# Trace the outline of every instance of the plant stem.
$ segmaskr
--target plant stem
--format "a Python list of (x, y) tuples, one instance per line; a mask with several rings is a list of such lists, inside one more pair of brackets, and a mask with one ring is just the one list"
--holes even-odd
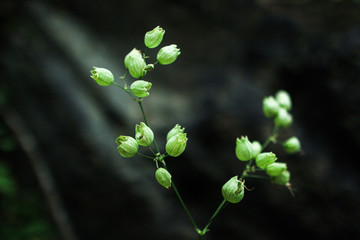
[(199, 232), (198, 231), (199, 236), (199, 240), (203, 238), (202, 237), (207, 233), (209, 227), (215, 218), (220, 212), (223, 208), (225, 208), (228, 203), (229, 202), (224, 199), (220, 204), (214, 213), (205, 227)]
[[(150, 127), (147, 120), (146, 115), (143, 108), (141, 99), (137, 101), (140, 107), (145, 123), (148, 127)], [(155, 146), (157, 152), (160, 153), (160, 152), (155, 139), (154, 140), (153, 142)]]
[[(172, 186), (175, 193), (177, 197), (185, 211), (194, 227), (197, 232), (199, 229), (196, 224), (194, 220), (182, 198), (173, 180), (172, 181)], [(149, 126), (144, 109), (143, 108), (141, 99), (137, 101), (140, 107), (144, 120), (146, 125)], [(157, 152), (160, 154), (160, 152), (156, 142), (154, 138), (154, 144)], [(156, 165), (158, 169), (158, 164), (156, 159)], [(166, 169), (167, 169), (165, 163), (163, 163), (165, 168)]]
[(143, 157), (151, 159), (154, 159), (154, 157), (148, 156), (141, 153), (137, 152), (137, 154)]
[(199, 229), (196, 224), (192, 216), (189, 211), (177, 189), (177, 188), (173, 181), (172, 182), (172, 186), (181, 204), (189, 218), (194, 227), (197, 232), (199, 231)]
[[(113, 82), (114, 85), (124, 90), (128, 95), (132, 97), (133, 100), (138, 102), (138, 99), (131, 94), (129, 90), (130, 89), (128, 89), (115, 82)], [(124, 81), (124, 85), (125, 87), (125, 79)]]
[[(185, 211), (189, 218), (197, 233), (198, 231), (198, 234), (200, 230), (197, 226), (194, 220), (182, 198), (173, 180), (172, 181), (172, 186), (177, 197)], [(132, 95), (128, 89), (126, 89), (126, 84), (124, 79), (124, 87), (119, 84), (115, 82), (113, 83), (118, 87), (119, 87), (129, 94), (139, 105), (145, 124), (149, 127), (150, 127), (142, 104), (142, 98), (137, 98)], [(153, 143), (154, 143), (156, 150), (156, 151), (159, 155), (161, 154), (155, 139), (154, 139)], [(139, 153), (136, 153), (144, 157), (153, 159), (152, 157)], [(158, 160), (156, 157), (155, 161), (157, 169), (159, 168)], [(156, 156), (157, 154), (152, 150), (150, 146), (149, 147), (150, 151)], [(213, 216), (213, 219), (221, 209), (217, 209), (220, 210), (216, 212)], [(165, 162), (163, 161), (164, 168), (167, 169), (166, 166)], [(210, 221), (209, 223), (206, 227), (206, 229), (211, 223)], [(163, 156), (166, 157), (167, 155)], [(155, 64), (158, 62), (154, 63)], [(211, 221), (213, 220), (212, 218)]]
[(275, 126), (272, 129), (271, 133), (270, 135), (262, 145), (262, 150), (260, 151), (263, 151), (268, 145), (272, 140), (273, 142), (273, 137), (276, 135), (279, 130), (279, 128)]

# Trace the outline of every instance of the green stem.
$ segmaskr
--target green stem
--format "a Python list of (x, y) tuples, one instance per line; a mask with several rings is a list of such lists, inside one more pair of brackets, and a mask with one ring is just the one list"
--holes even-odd
[[(196, 231), (199, 232), (200, 230), (197, 226), (193, 218), (183, 200), (176, 186), (172, 180), (172, 186), (177, 197), (185, 211), (189, 218)], [(114, 82), (114, 85), (121, 88), (122, 89), (126, 92), (138, 103), (141, 110), (142, 115), (146, 125), (150, 127), (144, 110), (142, 104), (142, 98), (137, 98), (132, 95), (129, 90), (125, 88), (125, 80), (124, 83), (124, 87), (119, 84)], [(154, 139), (153, 143), (154, 143), (156, 150), (158, 154), (161, 154), (155, 139)], [(144, 155), (145, 154), (137, 153), (140, 155), (144, 157), (153, 159), (152, 157)], [(157, 169), (159, 168), (158, 160), (156, 157), (155, 161)], [(156, 153), (152, 150), (150, 146), (149, 147), (150, 151), (156, 156)], [(166, 169), (166, 165), (164, 161), (162, 163)], [(213, 216), (214, 218), (217, 214), (217, 213)], [(163, 156), (166, 157), (167, 155)], [(208, 223), (207, 228), (209, 224)], [(158, 62), (154, 63), (155, 64)]]
[(137, 154), (143, 157), (151, 159), (154, 159), (154, 157), (148, 156), (141, 153), (137, 152)]
[(197, 232), (199, 231), (199, 229), (196, 224), (192, 216), (189, 211), (177, 189), (177, 188), (173, 181), (172, 182), (172, 186), (181, 204), (189, 218), (194, 227)]
[(262, 145), (262, 151), (266, 148), (271, 141), (273, 141), (273, 137), (276, 135), (279, 130), (279, 128), (275, 126), (274, 126), (272, 130), (270, 135)]
[[(148, 127), (150, 127), (147, 120), (145, 113), (143, 108), (141, 99), (137, 101), (140, 107), (145, 123)], [(154, 140), (153, 142), (155, 146), (157, 152), (160, 153), (160, 152), (155, 139)]]
[[(130, 93), (129, 89), (128, 89), (115, 82), (113, 82), (114, 85), (124, 90), (128, 95), (132, 97), (133, 100), (138, 102), (139, 100), (134, 96)], [(124, 85), (125, 87), (125, 79), (124, 81)]]
[(221, 211), (224, 207), (225, 208), (228, 203), (229, 202), (224, 199), (220, 204), (212, 216), (207, 224), (203, 229), (204, 230), (198, 231), (199, 236), (199, 240), (203, 238), (202, 237), (208, 232), (208, 229), (211, 224), (215, 218)]
[[(183, 200), (176, 186), (172, 180), (172, 186), (177, 197), (185, 211), (194, 227), (197, 232), (199, 229), (196, 224), (193, 218)], [(149, 126), (146, 116), (145, 112), (142, 105), (141, 99), (138, 101), (137, 101), (140, 107), (144, 120), (146, 125)], [(155, 140), (154, 138), (154, 144), (157, 152), (160, 153), (159, 149)], [(156, 164), (158, 169), (158, 164), (156, 159)], [(164, 163), (163, 162), (164, 166), (166, 169), (165, 161)]]

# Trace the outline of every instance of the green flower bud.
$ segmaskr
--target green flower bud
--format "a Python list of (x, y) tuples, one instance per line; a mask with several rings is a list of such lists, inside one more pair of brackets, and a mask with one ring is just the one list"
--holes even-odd
[(168, 141), (170, 138), (178, 134), (179, 133), (183, 133), (185, 129), (186, 128), (181, 128), (181, 125), (177, 124), (176, 123), (175, 127), (174, 127), (168, 132), (166, 140)]
[(117, 148), (120, 154), (124, 157), (131, 157), (135, 155), (138, 151), (139, 147), (137, 141), (133, 138), (129, 136), (119, 136), (116, 140), (115, 142), (119, 145)]
[(167, 65), (173, 63), (181, 53), (179, 48), (177, 48), (177, 45), (173, 44), (172, 45), (166, 46), (160, 49), (157, 55), (157, 59), (159, 63), (163, 65)]
[(247, 161), (253, 158), (253, 146), (250, 141), (249, 141), (247, 136), (243, 137), (242, 135), (241, 139), (237, 138), (236, 141), (236, 147), (235, 152), (238, 159), (242, 161)]
[(292, 116), (286, 109), (282, 108), (280, 108), (280, 109), (277, 116), (274, 121), (275, 125), (280, 128), (285, 128), (291, 125), (291, 124), (293, 120)]
[(135, 138), (138, 144), (142, 146), (148, 146), (153, 142), (154, 138), (154, 134), (153, 132), (145, 123), (141, 122), (140, 125), (136, 125), (135, 130)]
[(290, 180), (290, 172), (286, 170), (284, 171), (279, 175), (277, 176), (272, 176), (271, 179), (272, 182), (280, 185), (288, 185)]
[(176, 157), (182, 154), (184, 151), (186, 147), (187, 140), (189, 140), (186, 137), (186, 133), (179, 133), (174, 136), (170, 138), (167, 142), (165, 147), (168, 154), (173, 157)]
[(114, 81), (114, 77), (112, 73), (107, 69), (103, 68), (93, 67), (95, 69), (91, 71), (91, 75), (92, 74), (90, 77), (94, 79), (96, 82), (98, 84), (102, 86), (107, 86), (111, 85)]
[(256, 164), (259, 168), (264, 169), (269, 165), (273, 163), (277, 160), (277, 158), (275, 154), (271, 152), (263, 152), (265, 153), (260, 153), (256, 158)]
[(266, 166), (266, 173), (271, 176), (278, 176), (284, 171), (288, 168), (287, 167), (286, 163), (279, 163), (275, 162), (275, 163), (270, 164)]
[(152, 85), (152, 83), (142, 80), (138, 80), (134, 82), (133, 82), (130, 87), (131, 92), (136, 96), (139, 97), (144, 98), (142, 97), (147, 97), (149, 94), (148, 90), (150, 90)]
[(222, 190), (222, 194), (225, 200), (226, 200), (231, 203), (237, 203), (241, 201), (243, 199), (244, 195), (244, 184), (243, 182), (238, 180), (238, 176), (234, 176), (223, 185)]
[(162, 42), (164, 34), (165, 34), (165, 30), (164, 30), (159, 26), (158, 26), (152, 30), (147, 32), (145, 35), (144, 41), (145, 45), (149, 48), (154, 48), (156, 47)]
[(291, 154), (299, 152), (301, 148), (301, 145), (299, 139), (296, 137), (292, 137), (285, 141), (285, 143), (283, 145), (284, 148), (287, 153)]
[(268, 118), (272, 118), (276, 117), (278, 113), (280, 108), (279, 104), (272, 95), (268, 97), (264, 98), (263, 103), (263, 109), (264, 115)]
[(146, 73), (146, 69), (145, 71), (146, 65), (146, 63), (140, 51), (135, 48), (128, 54), (127, 54), (124, 60), (124, 64), (127, 69), (128, 69), (130, 74), (135, 78), (139, 78), (145, 75)]
[(279, 103), (280, 107), (287, 109), (285, 110), (290, 110), (292, 106), (292, 102), (289, 93), (284, 90), (278, 90), (275, 96), (276, 101)]
[(157, 179), (158, 183), (168, 189), (170, 186), (171, 188), (171, 177), (172, 177), (170, 173), (164, 168), (161, 167), (157, 169), (155, 173), (156, 181)]
[(261, 153), (262, 149), (262, 148), (261, 144), (257, 141), (253, 141), (252, 143), (253, 149), (253, 154), (252, 158), (256, 158), (257, 155)]

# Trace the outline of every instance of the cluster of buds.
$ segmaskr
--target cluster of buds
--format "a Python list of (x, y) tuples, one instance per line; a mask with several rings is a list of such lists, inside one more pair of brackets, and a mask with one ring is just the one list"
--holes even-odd
[(142, 146), (150, 146), (152, 143), (154, 139), (154, 134), (153, 132), (145, 123), (141, 122), (141, 123), (136, 125), (135, 128), (135, 138), (128, 136), (120, 135), (115, 141), (116, 144), (118, 144), (118, 148), (117, 146), (118, 152), (124, 157), (128, 157), (126, 158), (132, 157), (137, 153), (139, 149), (139, 145)]
[[(141, 78), (149, 71), (154, 70), (154, 64), (146, 64), (145, 58), (146, 57), (142, 55), (141, 51), (135, 48), (126, 55), (124, 62), (125, 67), (129, 72), (131, 76), (137, 79)], [(179, 48), (174, 44), (170, 44), (172, 45), (165, 46), (160, 49), (157, 54), (157, 62), (163, 65), (167, 65), (173, 63), (181, 53)], [(149, 31), (145, 34), (144, 41), (145, 46), (149, 48), (154, 48), (158, 47), (161, 43), (165, 34), (165, 30), (158, 26), (153, 29), (154, 30)]]
[[(185, 128), (183, 128), (178, 124), (176, 124), (168, 133), (166, 138), (167, 142), (165, 147), (166, 151), (166, 152), (169, 156), (176, 157), (180, 156), (184, 151), (186, 147), (186, 144), (188, 139), (186, 137), (186, 133), (184, 133)], [(171, 175), (166, 168), (160, 167), (156, 170), (155, 175), (155, 177), (158, 183), (164, 187), (168, 189), (172, 184), (171, 178), (173, 177)], [(164, 161), (162, 159), (163, 156), (159, 154), (158, 156), (160, 161)]]
[(265, 153), (260, 153), (256, 158), (256, 163), (257, 167), (266, 171), (266, 172), (270, 177), (273, 183), (284, 185), (288, 184), (290, 180), (290, 174), (288, 170), (287, 172), (287, 164), (285, 163), (276, 162), (277, 158), (275, 154), (271, 152), (263, 152)]
[(284, 90), (279, 90), (275, 95), (275, 97), (271, 96), (264, 98), (263, 103), (263, 110), (264, 114), (266, 117), (274, 119), (274, 122), (277, 127), (281, 128), (285, 128), (291, 125), (293, 120), (292, 116), (289, 112), (292, 106), (292, 102), (289, 93)]
[[(254, 160), (256, 167), (264, 171), (270, 178), (273, 183), (289, 186), (290, 177), (290, 173), (287, 169), (287, 163), (276, 162), (278, 157), (272, 152), (263, 152), (263, 146), (257, 141), (250, 142), (247, 136), (242, 136), (241, 138), (237, 138), (236, 141), (235, 153), (237, 158), (241, 161), (247, 161), (248, 165), (245, 171), (255, 171), (255, 166), (251, 167), (252, 161), (249, 160)], [(292, 116), (289, 112), (292, 106), (292, 102), (289, 93), (283, 90), (279, 90), (275, 95), (264, 98), (263, 103), (263, 112), (266, 117), (273, 119), (275, 125), (278, 129), (285, 128), (291, 125), (292, 121)], [(228, 201), (234, 203), (241, 200), (243, 196), (243, 182), (236, 177), (238, 176), (232, 178), (224, 185), (222, 190), (224, 198)], [(291, 137), (282, 144), (287, 153), (292, 154), (299, 152), (301, 148), (300, 140), (296, 137)], [(275, 134), (268, 140), (275, 141)], [(249, 176), (247, 173), (243, 176)]]

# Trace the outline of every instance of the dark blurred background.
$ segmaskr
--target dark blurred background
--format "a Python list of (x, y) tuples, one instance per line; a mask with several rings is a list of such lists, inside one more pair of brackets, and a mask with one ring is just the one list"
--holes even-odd
[[(293, 101), (293, 126), (281, 133), (279, 140), (295, 135), (302, 141), (303, 153), (287, 156), (279, 145), (270, 144), (269, 149), (276, 152), (280, 161), (287, 162), (292, 175), (291, 182), (296, 196), (292, 197), (286, 188), (264, 181), (249, 179), (245, 184), (252, 189), (239, 204), (228, 206), (216, 219), (205, 239), (254, 239), (258, 240), (293, 239), (331, 239), (350, 235), (355, 239), (360, 237), (360, 195), (357, 151), (360, 145), (360, 0), (233, 0), (229, 1), (211, 0), (85, 1), (17, 1), (3, 0), (0, 4), (1, 29), (0, 138), (0, 240), (21, 240), (170, 239), (197, 239), (191, 224), (172, 190), (167, 190), (156, 183), (154, 176), (155, 165), (151, 160), (137, 157), (125, 159), (118, 154), (114, 140), (119, 135), (134, 135), (135, 124), (143, 120), (137, 104), (116, 86), (100, 87), (89, 77), (91, 68), (95, 66), (109, 68), (117, 79), (124, 74), (123, 58), (134, 47), (145, 50), (143, 39), (145, 32), (159, 25), (166, 30), (163, 45), (176, 43), (182, 52), (176, 63), (166, 66), (156, 65), (155, 71), (147, 74), (146, 79), (153, 83), (150, 96), (144, 100), (144, 107), (158, 143), (163, 150), (167, 133), (177, 122), (185, 127), (189, 138), (187, 149), (181, 157), (167, 159), (167, 164), (184, 199), (198, 224), (203, 227), (221, 201), (221, 187), (231, 177), (242, 172), (245, 164), (237, 160), (234, 153), (236, 137), (247, 135), (252, 140), (264, 141), (270, 133), (272, 123), (262, 115), (262, 99), (283, 88), (290, 93)], [(146, 52), (155, 62), (157, 48)]]

